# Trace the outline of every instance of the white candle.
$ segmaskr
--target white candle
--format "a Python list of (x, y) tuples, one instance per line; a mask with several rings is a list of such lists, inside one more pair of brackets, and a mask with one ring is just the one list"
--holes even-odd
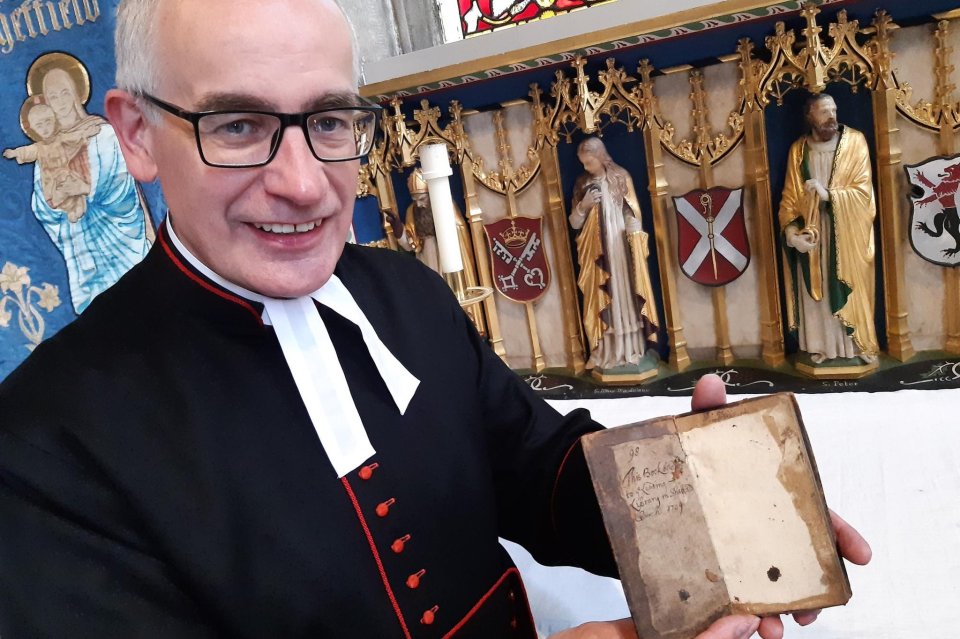
[(433, 216), (441, 268), (443, 273), (451, 273), (463, 270), (462, 261), (455, 217), (457, 215), (453, 202), (448, 179), (452, 173), (445, 144), (421, 145), (419, 152), (423, 176), (427, 184)]

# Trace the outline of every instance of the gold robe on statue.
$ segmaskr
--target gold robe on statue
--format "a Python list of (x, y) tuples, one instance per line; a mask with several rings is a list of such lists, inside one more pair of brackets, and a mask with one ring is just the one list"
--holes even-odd
[[(646, 341), (656, 341), (658, 320), (646, 260), (648, 256), (648, 234), (643, 231), (623, 234), (620, 240), (626, 256), (627, 273), (615, 273), (611, 266), (604, 225), (614, 222), (608, 215), (630, 216), (640, 220), (640, 208), (629, 176), (625, 176), (626, 194), (618, 198), (613, 210), (607, 213), (600, 204), (592, 207), (579, 226), (575, 219), (578, 215), (576, 211), (571, 212), (571, 225), (581, 230), (576, 240), (579, 269), (578, 283), (583, 299), (583, 326), (590, 354), (589, 367), (611, 368), (618, 365), (637, 364), (646, 347)], [(579, 178), (574, 188), (574, 206), (582, 200), (592, 176), (585, 174)], [(628, 299), (612, 299), (617, 293), (613, 280), (618, 277), (628, 277)], [(621, 322), (612, 316), (617, 305), (622, 305), (622, 312), (634, 316), (627, 322)], [(608, 342), (623, 353), (602, 353), (602, 346)], [(612, 331), (617, 334), (604, 341), (604, 335)], [(636, 347), (629, 343), (636, 340)]]
[[(819, 247), (823, 253), (823, 300), (862, 354), (874, 357), (879, 351), (874, 321), (875, 281), (874, 263), (875, 251), (873, 230), (876, 208), (871, 175), (871, 161), (866, 139), (862, 133), (849, 127), (842, 127), (834, 158), (829, 184), (823, 184), (830, 196), (829, 201), (819, 203), (820, 227), (825, 231), (821, 236)], [(810, 254), (802, 254), (785, 243), (785, 230), (792, 225), (799, 231), (810, 222), (806, 218), (810, 197), (820, 197), (806, 192), (803, 184), (812, 176), (809, 162), (810, 140), (806, 136), (793, 143), (789, 152), (785, 182), (779, 213), (780, 228), (784, 231), (786, 307), (791, 332), (800, 328), (800, 294), (810, 294)]]

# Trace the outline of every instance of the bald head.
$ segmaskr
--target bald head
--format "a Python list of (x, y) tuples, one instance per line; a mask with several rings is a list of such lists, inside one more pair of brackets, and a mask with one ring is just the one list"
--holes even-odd
[[(280, 114), (301, 114), (356, 105), (358, 98), (349, 24), (333, 0), (126, 0), (121, 7), (118, 41), (134, 48), (137, 23), (151, 35), (143, 47), (154, 71), (145, 73), (121, 58), (121, 88), (107, 93), (106, 111), (120, 141), (129, 171), (139, 181), (159, 180), (177, 236), (188, 250), (221, 277), (244, 288), (272, 297), (294, 298), (318, 289), (329, 279), (343, 249), (352, 219), (360, 160), (320, 161), (305, 126), (283, 126), (271, 135), (250, 139), (264, 131), (236, 112), (262, 111)], [(251, 142), (243, 148), (259, 151), (262, 141), (274, 146), (266, 164), (228, 168), (211, 161), (203, 149), (222, 150), (240, 142)], [(178, 112), (233, 112), (235, 117), (199, 120)], [(162, 110), (130, 93), (140, 90), (172, 106)]]
[[(162, 60), (158, 59), (158, 49), (157, 45), (161, 10), (182, 14), (188, 18), (196, 3), (207, 3), (211, 0), (121, 0), (118, 7), (115, 34), (116, 86), (133, 94), (156, 93), (163, 72)], [(351, 71), (355, 85), (359, 83), (360, 71), (356, 36), (351, 22), (336, 0), (311, 0), (319, 5), (335, 8), (342, 18), (349, 35), (352, 63)], [(241, 11), (236, 5), (243, 2), (231, 2), (230, 11)], [(212, 31), (218, 25), (203, 25)], [(284, 0), (279, 0), (274, 4), (279, 4)]]

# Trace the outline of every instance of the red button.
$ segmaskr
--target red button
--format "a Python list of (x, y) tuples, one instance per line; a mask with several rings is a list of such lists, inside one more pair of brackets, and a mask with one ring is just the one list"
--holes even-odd
[(372, 477), (373, 471), (380, 465), (377, 463), (373, 463), (368, 465), (361, 468), (358, 473), (359, 477), (364, 481), (368, 480)]
[(422, 569), (417, 572), (408, 576), (406, 583), (407, 586), (412, 589), (416, 589), (420, 584), (420, 578), (424, 575), (426, 571)]
[(375, 510), (376, 514), (380, 517), (386, 517), (389, 512), (389, 507), (395, 503), (395, 499), (391, 498), (386, 501), (381, 503), (377, 505)]
[(405, 543), (410, 540), (410, 535), (408, 534), (402, 537), (395, 540), (391, 545), (391, 549), (394, 553), (399, 554), (404, 550)]
[(422, 624), (427, 625), (431, 625), (435, 620), (435, 615), (438, 610), (438, 606), (433, 606), (431, 609), (424, 612), (420, 620)]

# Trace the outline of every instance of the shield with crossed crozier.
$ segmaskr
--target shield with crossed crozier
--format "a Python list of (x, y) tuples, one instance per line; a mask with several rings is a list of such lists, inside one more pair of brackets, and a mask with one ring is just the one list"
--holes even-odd
[(493, 274), (494, 285), (501, 294), (514, 301), (524, 303), (533, 302), (546, 292), (550, 282), (550, 275), (546, 257), (543, 248), (541, 218), (518, 217), (505, 218), (493, 223), (483, 225), (487, 236)]
[(952, 267), (960, 265), (960, 179), (960, 154), (947, 157), (942, 156), (930, 158), (918, 164), (905, 166), (908, 181), (912, 187), (910, 195), (911, 210), (909, 227), (911, 244), (915, 252), (924, 259), (938, 265)]
[(732, 282), (745, 272), (751, 258), (742, 203), (743, 188), (732, 189), (716, 187), (708, 190), (694, 190), (682, 196), (673, 198), (677, 214), (678, 234), (678, 257), (682, 272), (693, 281), (706, 286), (720, 286)]

